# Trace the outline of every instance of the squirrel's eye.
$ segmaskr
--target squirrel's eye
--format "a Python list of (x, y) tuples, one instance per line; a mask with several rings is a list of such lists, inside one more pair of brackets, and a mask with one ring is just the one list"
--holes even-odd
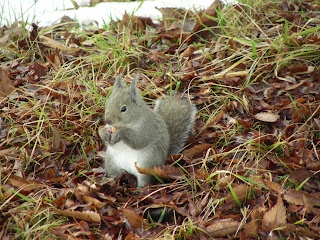
[(127, 110), (126, 106), (122, 106), (121, 110), (119, 111), (124, 112)]

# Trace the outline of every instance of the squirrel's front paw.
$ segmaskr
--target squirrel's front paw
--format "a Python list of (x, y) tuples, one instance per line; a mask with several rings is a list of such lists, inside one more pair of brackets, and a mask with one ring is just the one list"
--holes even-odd
[(120, 137), (119, 131), (114, 127), (108, 127), (106, 126), (99, 130), (99, 134), (101, 138), (104, 142), (106, 142), (111, 145), (113, 145), (120, 141), (121, 140)]
[(110, 145), (114, 145), (115, 144), (121, 140), (119, 132), (115, 131), (117, 132), (112, 132), (114, 133), (110, 134), (110, 138), (108, 142)]
[(102, 127), (104, 128), (100, 128), (98, 132), (100, 137), (104, 142), (108, 142), (108, 139), (110, 139), (110, 134), (107, 127)]
[(106, 142), (111, 145), (113, 145), (119, 141), (120, 141), (120, 136), (118, 132), (117, 132), (115, 127), (108, 127), (106, 126), (99, 130), (99, 135), (101, 139), (105, 142)]

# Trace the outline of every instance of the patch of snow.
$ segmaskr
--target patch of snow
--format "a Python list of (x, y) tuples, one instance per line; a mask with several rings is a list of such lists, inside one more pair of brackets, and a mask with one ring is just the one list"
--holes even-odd
[(94, 7), (89, 7), (90, 0), (75, 0), (80, 7), (75, 10), (71, 0), (5, 0), (0, 2), (0, 12), (2, 13), (0, 16), (0, 25), (8, 25), (14, 23), (16, 20), (30, 23), (34, 22), (41, 26), (51, 26), (49, 25), (60, 23), (61, 18), (65, 15), (77, 20), (82, 25), (86, 25), (95, 21), (100, 27), (105, 23), (109, 23), (111, 19), (116, 20), (121, 18), (126, 11), (129, 15), (134, 12), (138, 16), (150, 17), (155, 20), (161, 19), (162, 15), (156, 8), (167, 7), (173, 7), (189, 9), (205, 9), (212, 4), (214, 0), (203, 0), (199, 1), (189, 0), (157, 0), (140, 2), (105, 2), (96, 4)]

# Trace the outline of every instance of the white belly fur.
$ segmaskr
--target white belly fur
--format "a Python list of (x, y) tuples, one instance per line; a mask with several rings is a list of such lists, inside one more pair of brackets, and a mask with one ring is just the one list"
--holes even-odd
[(139, 174), (136, 169), (134, 163), (136, 162), (138, 165), (138, 161), (141, 155), (141, 150), (137, 150), (132, 148), (126, 144), (122, 141), (120, 141), (112, 146), (108, 146), (107, 152), (108, 150), (108, 152), (112, 157), (114, 164), (118, 166), (118, 167), (127, 171), (127, 172), (137, 176)]

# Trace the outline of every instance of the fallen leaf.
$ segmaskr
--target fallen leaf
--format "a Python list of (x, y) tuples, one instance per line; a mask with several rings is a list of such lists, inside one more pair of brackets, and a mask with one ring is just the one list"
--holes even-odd
[(41, 186), (40, 182), (34, 181), (36, 180), (29, 181), (25, 179), (15, 175), (11, 175), (9, 179), (9, 181), (11, 184), (12, 185), (23, 190), (24, 191), (28, 192), (41, 188)]
[(278, 198), (276, 205), (271, 209), (265, 213), (262, 219), (262, 228), (269, 231), (274, 229), (278, 227), (284, 226), (286, 223), (286, 209), (285, 209), (281, 195), (279, 193)]
[(101, 221), (101, 217), (100, 216), (97, 212), (89, 211), (85, 211), (79, 212), (81, 211), (62, 210), (55, 210), (59, 213), (63, 215), (65, 215), (69, 217), (73, 217), (79, 219), (80, 219), (91, 222), (95, 222), (99, 223)]
[(276, 122), (278, 120), (279, 116), (279, 115), (276, 114), (271, 112), (261, 112), (254, 115), (254, 117), (258, 120), (266, 122)]
[(189, 149), (183, 151), (183, 157), (188, 160), (192, 158), (200, 155), (207, 151), (211, 146), (212, 148), (212, 144), (204, 143), (195, 146)]
[(189, 211), (191, 215), (191, 216), (195, 217), (199, 215), (201, 213), (202, 209), (202, 208), (201, 204), (196, 204), (195, 201), (194, 203), (192, 199), (190, 199), (188, 200), (189, 204)]
[(196, 49), (196, 47), (192, 46), (190, 47), (188, 47), (185, 51), (180, 54), (180, 56), (181, 58), (186, 57), (188, 57), (194, 53)]
[(135, 229), (143, 228), (143, 227), (148, 225), (144, 220), (144, 218), (137, 213), (131, 210), (125, 208), (125, 209), (122, 210), (125, 217), (128, 221), (131, 227)]
[(53, 127), (52, 145), (52, 148), (55, 150), (59, 150), (60, 146), (60, 135), (59, 130), (55, 127)]
[[(250, 193), (250, 189), (251, 187), (246, 184), (240, 184), (235, 186), (234, 185), (233, 189), (237, 197), (242, 204), (247, 198), (248, 198)], [(235, 200), (232, 194), (230, 192), (226, 198), (226, 203), (235, 202)]]
[(268, 190), (272, 190), (275, 191), (279, 194), (283, 194), (285, 191), (286, 190), (282, 187), (281, 186), (281, 185), (275, 182), (267, 180), (264, 180), (263, 182), (266, 187), (270, 189)]
[(138, 234), (130, 233), (126, 236), (125, 240), (139, 240), (140, 238)]
[[(299, 233), (304, 236), (306, 236), (313, 239), (320, 239), (319, 228), (317, 228), (314, 232), (310, 229), (302, 227), (295, 227), (293, 230)], [(306, 237), (305, 239), (307, 239)]]
[(226, 113), (225, 110), (222, 110), (217, 113), (219, 114), (214, 115), (211, 119), (208, 125), (206, 126), (212, 126), (212, 125), (217, 123), (221, 120), (222, 120), (225, 113)]
[(295, 170), (294, 170), (290, 173), (290, 177), (293, 182), (298, 185), (299, 185), (304, 181), (307, 179), (312, 177), (313, 175), (310, 171), (305, 168), (300, 168)]
[(151, 175), (155, 175), (161, 178), (179, 179), (180, 178), (184, 176), (183, 171), (179, 168), (170, 165), (166, 165), (156, 166), (152, 168), (139, 168), (135, 162), (135, 167), (136, 167), (139, 173), (144, 174)]
[(310, 109), (304, 106), (300, 108), (295, 110), (292, 115), (292, 121), (295, 123), (299, 123), (303, 121), (304, 119), (308, 118), (311, 114), (312, 113)]
[(106, 203), (102, 202), (97, 199), (93, 197), (84, 195), (83, 198), (83, 200), (87, 203), (92, 203), (92, 205), (93, 205), (99, 209), (100, 209), (108, 203)]
[(221, 8), (222, 8), (223, 4), (218, 0), (215, 0), (205, 11), (203, 14), (201, 14), (199, 19), (194, 26), (188, 41), (191, 43), (199, 39), (199, 38), (208, 39), (212, 38), (213, 34), (214, 33), (212, 32), (217, 33), (221, 31), (217, 26), (218, 26), (218, 22), (214, 20), (213, 20), (216, 16), (217, 18), (217, 13), (216, 9)]
[(206, 231), (210, 234), (211, 237), (223, 237), (236, 232), (239, 228), (240, 224), (240, 222), (232, 220), (233, 219), (222, 219), (216, 221), (210, 225), (206, 227)]
[(181, 8), (168, 7), (158, 8), (156, 6), (156, 9), (160, 11), (162, 15), (164, 20), (171, 20), (184, 19), (186, 17), (186, 13), (187, 13), (185, 9)]
[(10, 79), (6, 73), (5, 71), (0, 69), (0, 98), (6, 97), (7, 96), (11, 94), (15, 89)]
[(38, 76), (39, 77), (43, 77), (43, 76), (47, 75), (47, 68), (36, 62), (34, 62), (34, 69), (36, 73)]
[(255, 209), (254, 209), (252, 213), (251, 214), (251, 221), (245, 225), (244, 230), (244, 231), (247, 235), (251, 235), (256, 236), (256, 234), (258, 234), (261, 223), (260, 218), (261, 220), (263, 216), (263, 212), (266, 210), (264, 208), (260, 207)]
[(59, 42), (53, 39), (42, 35), (43, 36), (39, 36), (39, 37), (43, 44), (49, 47), (53, 48), (57, 48), (63, 51), (70, 52), (74, 52), (78, 50), (78, 49), (67, 46), (66, 45)]
[(283, 194), (283, 198), (287, 201), (296, 205), (308, 205), (320, 207), (320, 199), (315, 197), (308, 193), (302, 191), (298, 191), (291, 189), (290, 189)]
[(307, 80), (301, 80), (303, 81), (298, 82), (300, 83), (294, 84), (291, 86), (286, 87), (285, 90), (288, 91), (293, 90), (299, 87), (304, 84), (304, 82)]
[(248, 235), (255, 236), (257, 235), (259, 230), (259, 225), (257, 220), (253, 219), (251, 221), (247, 223), (244, 227), (244, 232)]
[(249, 113), (250, 113), (248, 101), (245, 95), (243, 95), (243, 103), (245, 108), (248, 114)]
[(50, 63), (53, 67), (55, 71), (58, 71), (61, 66), (62, 65), (58, 55), (54, 53), (54, 54), (47, 56), (46, 57), (47, 61), (50, 62)]
[(143, 31), (145, 27), (144, 23), (136, 16), (134, 15), (129, 16), (129, 15), (126, 11), (123, 16), (119, 25), (119, 29), (121, 30), (125, 28), (130, 28), (128, 29), (132, 30), (139, 31), (137, 30)]

